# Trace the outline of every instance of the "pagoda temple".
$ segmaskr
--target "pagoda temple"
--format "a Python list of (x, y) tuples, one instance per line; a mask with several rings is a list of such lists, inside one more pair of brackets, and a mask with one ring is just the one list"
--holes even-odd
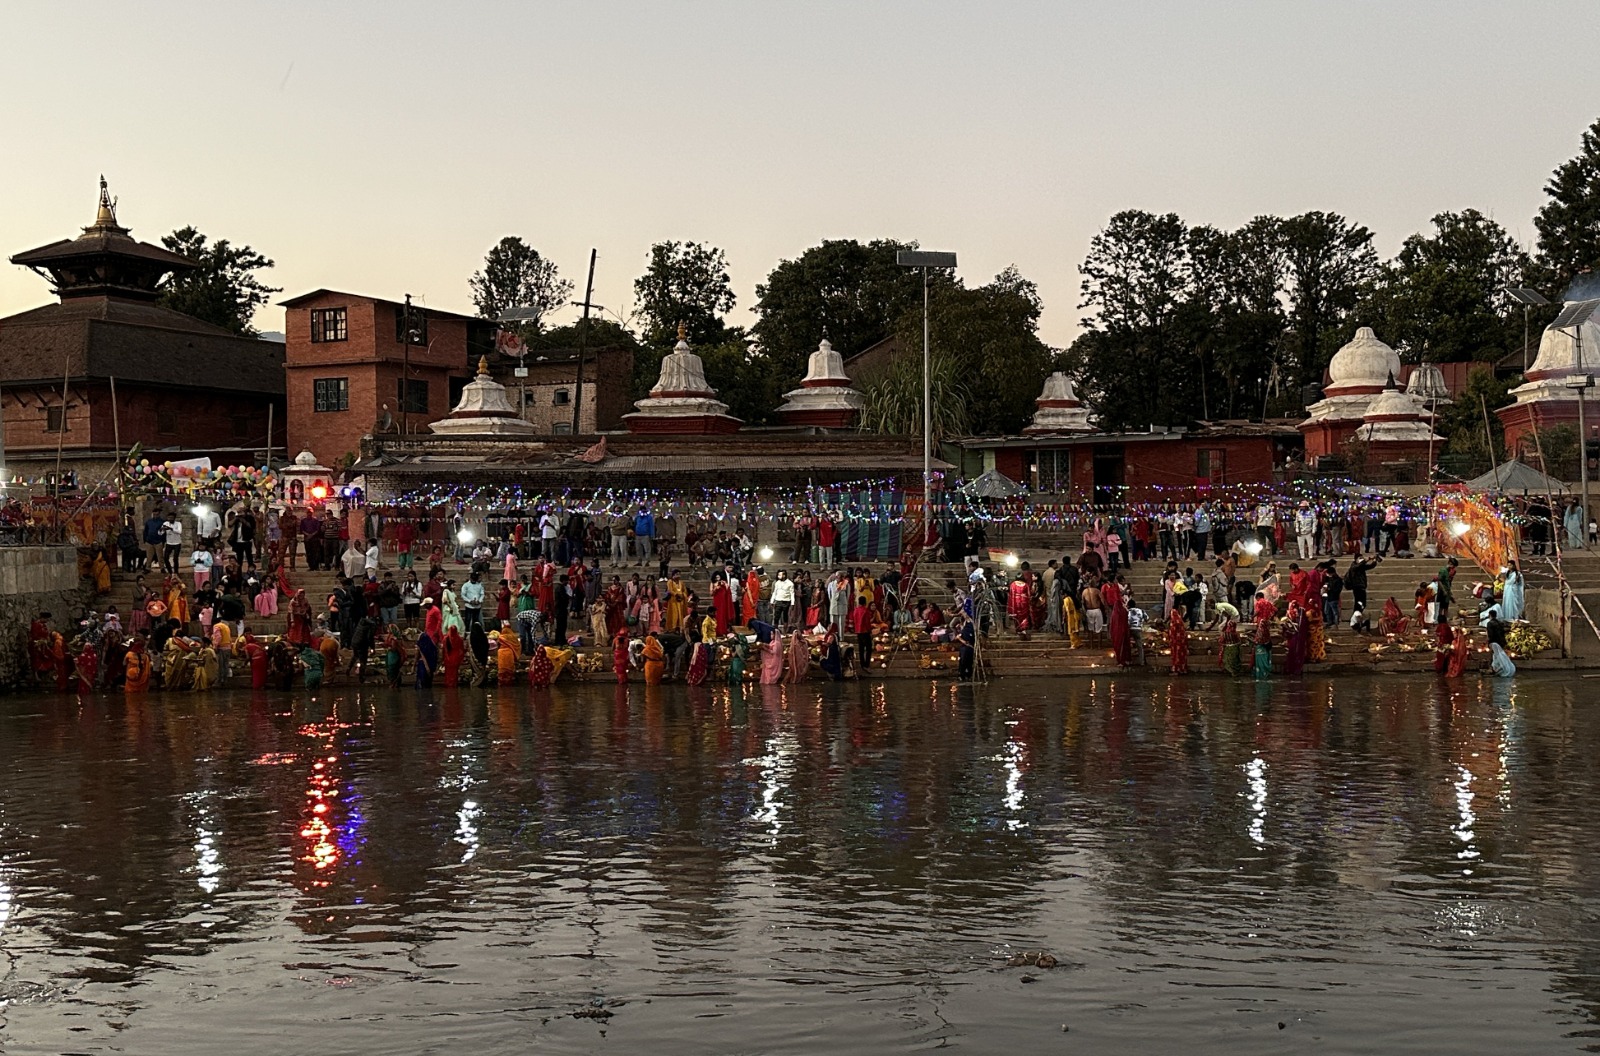
[(156, 245), (136, 241), (120, 221), (103, 177), (94, 222), (77, 236), (13, 255), (12, 262), (32, 269), (50, 282), (58, 301), (0, 320), (0, 387), (3, 391), (4, 446), (9, 471), (34, 477), (54, 466), (59, 445), (62, 464), (71, 471), (102, 473), (136, 441), (152, 461), (209, 457), (224, 463), (254, 463), (273, 446), (284, 451), (284, 345), (238, 334), (158, 304), (170, 283), (195, 271), (197, 263)]
[(1023, 431), (1027, 435), (1066, 433), (1088, 433), (1094, 431), (1094, 426), (1090, 423), (1088, 410), (1076, 396), (1072, 381), (1065, 373), (1058, 371), (1052, 373), (1046, 378), (1041, 395), (1036, 400), (1037, 409), (1032, 421)]
[(622, 417), (623, 424), (629, 433), (702, 435), (734, 433), (744, 423), (728, 414), (729, 406), (716, 399), (717, 394), (705, 379), (703, 362), (691, 349), (687, 341), (685, 327), (680, 323), (677, 342), (672, 353), (663, 358), (659, 378), (648, 397), (635, 403), (636, 411)]
[[(1592, 319), (1572, 328), (1545, 328), (1536, 359), (1524, 376), (1524, 384), (1510, 390), (1516, 401), (1495, 411), (1504, 426), (1506, 448), (1533, 447), (1533, 432), (1561, 425), (1578, 426), (1577, 393), (1568, 385), (1576, 376), (1600, 374), (1600, 324)], [(1591, 440), (1595, 437), (1595, 424), (1600, 424), (1600, 405), (1592, 405), (1586, 409)], [(1600, 394), (1600, 390), (1590, 389), (1585, 398)]]
[(784, 394), (785, 403), (778, 410), (779, 418), (788, 425), (843, 429), (851, 428), (864, 406), (864, 397), (852, 385), (844, 370), (842, 357), (825, 338), (809, 357), (808, 371), (799, 388)]

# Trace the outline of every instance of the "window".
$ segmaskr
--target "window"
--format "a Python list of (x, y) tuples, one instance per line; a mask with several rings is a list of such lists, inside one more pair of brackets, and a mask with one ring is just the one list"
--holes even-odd
[(1202, 448), (1196, 450), (1197, 461), (1196, 478), (1200, 483), (1221, 484), (1225, 482), (1225, 449), (1210, 449)]
[(314, 412), (322, 412), (348, 411), (348, 377), (338, 377), (336, 378), (320, 378), (314, 380)]
[(51, 406), (45, 408), (46, 432), (62, 432), (69, 431), (66, 424), (64, 412), (65, 408), (61, 406)]
[(428, 394), (429, 382), (424, 379), (398, 379), (397, 390), (397, 399), (405, 413), (418, 414), (428, 414), (429, 392)]
[(423, 309), (415, 307), (410, 308), (409, 319), (405, 306), (400, 306), (395, 309), (396, 329), (396, 342), (406, 342), (409, 329), (409, 344), (424, 346), (428, 345), (427, 326), (427, 319)]
[(311, 339), (314, 343), (346, 341), (348, 336), (347, 325), (347, 307), (316, 309), (311, 310)]
[(570, 435), (572, 431), (570, 422), (564, 421), (552, 423), (552, 431), (553, 435)]
[(571, 397), (570, 390), (564, 389), (555, 389), (552, 402), (556, 405), (569, 405), (571, 401)]

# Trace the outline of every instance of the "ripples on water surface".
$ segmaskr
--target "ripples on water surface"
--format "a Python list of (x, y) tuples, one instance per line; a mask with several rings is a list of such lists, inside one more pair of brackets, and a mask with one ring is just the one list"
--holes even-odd
[[(244, 692), (136, 700), (0, 699), (0, 1050), (14, 1053), (523, 1052), (775, 1053), (896, 1052), (950, 1046), (976, 1052), (1459, 1053), (1580, 1052), (1600, 1047), (1600, 908), (1594, 864), (1600, 795), (1600, 680), (1500, 682), (1348, 679), (1291, 683), (1008, 681), (983, 689), (914, 683), (721, 689), (565, 687), (546, 695), (332, 690), (314, 700)], [(1061, 959), (1054, 970), (1003, 967), (1010, 953), (1045, 947)]]

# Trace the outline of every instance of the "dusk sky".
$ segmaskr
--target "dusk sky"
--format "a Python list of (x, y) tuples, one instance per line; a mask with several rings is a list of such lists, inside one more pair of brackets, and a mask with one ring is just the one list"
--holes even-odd
[[(182, 224), (256, 247), (278, 263), (265, 278), (288, 296), (323, 286), (394, 298), (410, 292), (434, 307), (472, 312), (466, 280), (501, 235), (522, 234), (581, 288), (589, 247), (599, 247), (596, 300), (625, 311), (653, 241), (705, 241), (726, 249), (739, 301), (732, 321), (748, 325), (755, 287), (775, 264), (826, 238), (901, 238), (960, 253), (962, 276), (979, 283), (1013, 262), (1042, 289), (1044, 340), (1065, 345), (1078, 330), (1078, 268), (1091, 237), (1116, 210), (1139, 207), (1229, 228), (1263, 213), (1336, 210), (1373, 229), (1385, 257), (1440, 210), (1482, 209), (1531, 246), (1544, 182), (1600, 113), (1600, 67), (1584, 49), (1600, 21), (1595, 1), (1445, 2), (850, 3), (173, 3), (8, 4), (0, 89), (5, 164), (0, 165), (0, 256), (73, 235), (93, 219), (97, 177), (104, 172), (134, 237), (153, 242)], [(48, 302), (48, 286), (30, 271), (0, 266), (0, 316)], [(257, 316), (261, 329), (282, 329), (281, 308)]]

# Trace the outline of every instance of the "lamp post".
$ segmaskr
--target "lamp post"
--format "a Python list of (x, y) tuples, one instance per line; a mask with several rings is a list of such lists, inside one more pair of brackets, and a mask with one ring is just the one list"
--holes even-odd
[(932, 472), (931, 467), (931, 328), (929, 308), (930, 272), (932, 268), (955, 268), (957, 263), (956, 253), (915, 250), (902, 250), (897, 252), (897, 265), (921, 269), (923, 282), (923, 448), (923, 543), (927, 538), (927, 526), (931, 521)]
[(1535, 290), (1525, 287), (1507, 287), (1505, 292), (1514, 301), (1522, 305), (1524, 314), (1524, 373), (1530, 368), (1531, 364), (1529, 352), (1530, 346), (1529, 314), (1533, 306), (1548, 304), (1548, 300)]

